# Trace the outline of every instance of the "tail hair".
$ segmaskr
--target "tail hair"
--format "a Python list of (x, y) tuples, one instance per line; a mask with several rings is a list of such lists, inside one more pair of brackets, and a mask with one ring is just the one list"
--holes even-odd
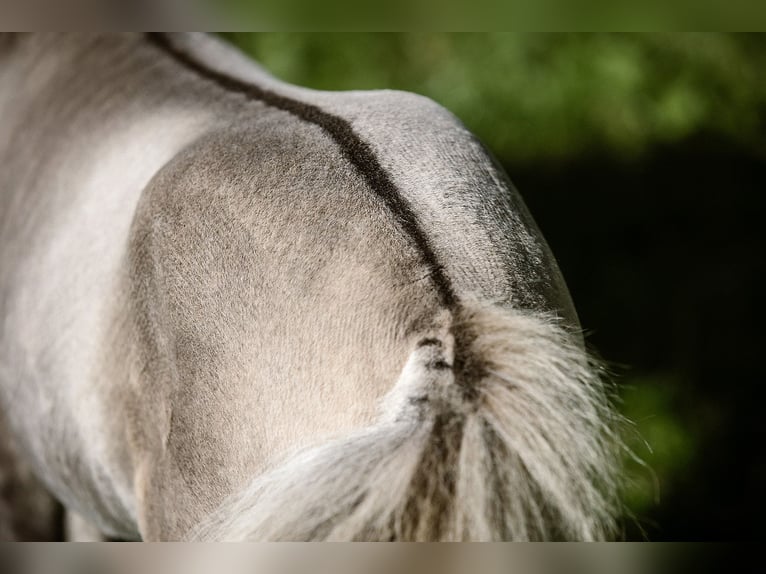
[(236, 494), (189, 534), (191, 540), (402, 540), (415, 541), (605, 539), (614, 533), (617, 506), (619, 444), (615, 431), (617, 418), (612, 409), (598, 367), (586, 356), (580, 341), (553, 317), (473, 302), (452, 313), (451, 325), (419, 342), (384, 405), (384, 415), (378, 423), (347, 437), (298, 453), (281, 466), (255, 479), (245, 490)]

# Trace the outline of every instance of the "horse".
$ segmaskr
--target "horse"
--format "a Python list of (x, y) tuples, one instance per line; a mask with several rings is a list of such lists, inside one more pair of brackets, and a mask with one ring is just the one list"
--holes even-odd
[(0, 40), (0, 392), (3, 473), (17, 497), (3, 507), (0, 532), (12, 537), (21, 512), (43, 525), (59, 502), (72, 531), (125, 540), (375, 540), (384, 541), (597, 540), (613, 537), (619, 518), (619, 442), (614, 408), (602, 369), (586, 351), (573, 303), (550, 249), (499, 162), (455, 116), (427, 97), (394, 90), (327, 92), (295, 86), (275, 78), (225, 40), (202, 34), (31, 35), (3, 36)]

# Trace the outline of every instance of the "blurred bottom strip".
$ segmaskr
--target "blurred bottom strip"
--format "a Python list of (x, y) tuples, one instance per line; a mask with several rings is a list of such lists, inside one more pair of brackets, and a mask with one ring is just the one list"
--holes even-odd
[(84, 574), (107, 571), (116, 574), (167, 574), (176, 571), (186, 574), (228, 573), (333, 574), (381, 574), (413, 572), (420, 574), (486, 573), (499, 574), (680, 574), (687, 572), (718, 572), (733, 553), (731, 545), (692, 543), (638, 543), (436, 544), (377, 544), (373, 543), (323, 544), (288, 543), (240, 544), (146, 544), (131, 543), (66, 544), (33, 543), (21, 545), (0, 544), (0, 563), (7, 574)]

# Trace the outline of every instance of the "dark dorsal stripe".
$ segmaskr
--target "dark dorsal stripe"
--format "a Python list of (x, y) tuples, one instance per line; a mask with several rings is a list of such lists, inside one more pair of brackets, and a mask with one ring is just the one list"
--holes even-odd
[(347, 120), (327, 112), (316, 106), (290, 98), (248, 83), (207, 67), (173, 44), (165, 34), (153, 33), (147, 35), (151, 42), (186, 67), (231, 92), (238, 93), (250, 99), (257, 100), (275, 108), (286, 111), (299, 118), (320, 127), (333, 139), (349, 162), (357, 169), (373, 192), (381, 198), (403, 230), (412, 240), (420, 251), (443, 305), (452, 308), (457, 304), (457, 298), (450, 281), (439, 262), (428, 238), (421, 227), (409, 203), (401, 194), (377, 159), (369, 144), (360, 138)]

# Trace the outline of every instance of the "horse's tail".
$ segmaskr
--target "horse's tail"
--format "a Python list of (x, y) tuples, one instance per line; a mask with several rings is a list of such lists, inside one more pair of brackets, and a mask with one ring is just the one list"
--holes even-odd
[(614, 528), (617, 448), (612, 429), (614, 417), (598, 374), (576, 338), (548, 317), (473, 303), (452, 314), (451, 326), (419, 341), (385, 404), (386, 414), (379, 424), (297, 455), (261, 477), (222, 506), (189, 536), (198, 540), (406, 540), (603, 539)]

